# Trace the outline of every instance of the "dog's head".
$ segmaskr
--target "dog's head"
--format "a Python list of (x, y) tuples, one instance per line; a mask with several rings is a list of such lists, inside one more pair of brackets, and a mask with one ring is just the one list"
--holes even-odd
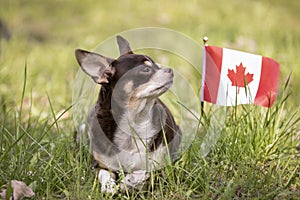
[(121, 36), (117, 36), (117, 41), (120, 53), (120, 57), (116, 59), (109, 58), (100, 54), (83, 50), (77, 49), (75, 53), (77, 60), (83, 71), (91, 77), (95, 82), (104, 86), (108, 86), (114, 89), (117, 84), (120, 96), (126, 96), (136, 100), (148, 98), (155, 98), (159, 96), (170, 88), (173, 82), (173, 71), (169, 68), (162, 68), (149, 57), (145, 55), (138, 54), (134, 54), (130, 47), (129, 43)]

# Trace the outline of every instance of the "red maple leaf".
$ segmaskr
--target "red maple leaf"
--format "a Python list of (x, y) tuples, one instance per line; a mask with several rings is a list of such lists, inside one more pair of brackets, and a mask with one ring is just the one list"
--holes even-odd
[(240, 87), (246, 87), (249, 83), (253, 81), (253, 74), (247, 73), (246, 75), (245, 73), (246, 67), (243, 67), (243, 65), (241, 62), (239, 66), (236, 65), (236, 71), (235, 73), (233, 69), (228, 69), (228, 75), (227, 75), (230, 80), (231, 80), (232, 86), (237, 86), (238, 88), (238, 92), (239, 94)]

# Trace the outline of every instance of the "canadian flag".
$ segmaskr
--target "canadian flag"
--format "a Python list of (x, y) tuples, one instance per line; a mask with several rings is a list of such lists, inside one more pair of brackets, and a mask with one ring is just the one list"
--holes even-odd
[(275, 61), (273, 59), (262, 56), (239, 51), (211, 46), (205, 46), (203, 61), (202, 88), (201, 100), (224, 106), (232, 106), (242, 104), (253, 104), (271, 108), (275, 100), (279, 77), (279, 64)]

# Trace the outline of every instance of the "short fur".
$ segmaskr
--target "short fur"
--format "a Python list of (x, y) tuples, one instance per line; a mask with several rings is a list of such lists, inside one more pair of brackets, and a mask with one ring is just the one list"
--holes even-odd
[[(83, 71), (87, 73), (96, 83), (101, 84), (101, 87), (95, 107), (91, 111), (88, 118), (88, 137), (92, 144), (93, 154), (94, 158), (103, 170), (104, 169), (115, 172), (122, 170), (126, 173), (131, 174), (130, 178), (139, 176), (134, 172), (145, 171), (155, 169), (161, 165), (164, 160), (166, 155), (170, 152), (171, 157), (175, 157), (180, 145), (181, 132), (168, 108), (158, 97), (171, 87), (173, 80), (173, 71), (169, 68), (161, 68), (149, 57), (145, 55), (134, 54), (126, 40), (120, 36), (116, 36), (121, 56), (116, 59), (109, 58), (99, 54), (78, 49), (75, 52), (77, 60)], [(105, 186), (109, 182), (114, 185), (113, 177), (104, 177), (105, 172), (100, 170), (99, 179), (102, 185), (102, 191), (111, 192), (115, 190), (111, 187)], [(147, 159), (151, 160), (149, 169)], [(149, 176), (143, 176), (145, 180)]]

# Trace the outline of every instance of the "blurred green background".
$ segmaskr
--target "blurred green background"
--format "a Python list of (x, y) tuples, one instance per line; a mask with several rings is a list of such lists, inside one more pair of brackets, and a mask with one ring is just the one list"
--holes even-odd
[[(38, 114), (40, 112), (39, 105), (44, 106), (47, 100), (46, 93), (50, 96), (54, 103), (55, 110), (62, 109), (71, 104), (71, 92), (73, 80), (78, 69), (74, 56), (74, 49), (79, 47), (91, 50), (104, 40), (120, 32), (135, 28), (146, 27), (163, 27), (178, 31), (202, 43), (202, 36), (209, 36), (209, 44), (255, 53), (274, 58), (281, 64), (281, 76), (279, 88), (286, 80), (289, 74), (292, 73), (291, 83), (292, 95), (288, 102), (293, 106), (299, 102), (300, 82), (297, 78), (300, 74), (300, 28), (299, 24), (300, 14), (300, 1), (296, 0), (271, 0), (255, 1), (233, 0), (224, 1), (220, 0), (212, 1), (199, 0), (183, 1), (176, 0), (156, 1), (90, 1), (69, 0), (63, 1), (55, 0), (51, 1), (29, 0), (0, 0), (0, 18), (2, 22), (1, 35), (0, 70), (1, 81), (0, 86), (0, 95), (13, 105), (20, 99), (21, 94), (25, 63), (27, 63), (28, 71), (27, 90), (32, 91), (32, 96), (35, 102), (33, 106)], [(9, 32), (10, 38), (5, 37), (5, 28)]]

